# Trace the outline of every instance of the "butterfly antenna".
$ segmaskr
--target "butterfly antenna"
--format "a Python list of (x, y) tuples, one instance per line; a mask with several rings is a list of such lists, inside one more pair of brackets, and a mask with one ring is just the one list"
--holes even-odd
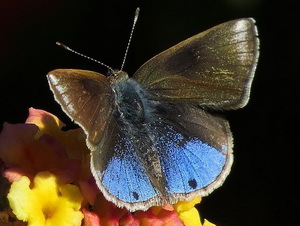
[(129, 48), (132, 38), (135, 26), (138, 19), (139, 14), (140, 10), (139, 7), (138, 7), (135, 12), (135, 14), (133, 24), (129, 38), (129, 39), (126, 49), (123, 60), (121, 67), (120, 71), (121, 70), (122, 72), (125, 63)]
[(62, 43), (58, 42), (56, 42), (57, 45), (65, 49), (78, 55), (82, 57), (86, 58), (99, 64), (107, 68), (112, 71), (113, 74), (115, 74), (115, 71), (109, 66), (95, 59), (85, 55), (74, 50)]

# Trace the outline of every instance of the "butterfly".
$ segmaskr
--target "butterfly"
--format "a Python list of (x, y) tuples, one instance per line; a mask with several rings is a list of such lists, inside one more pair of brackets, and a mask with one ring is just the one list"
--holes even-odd
[(47, 78), (55, 99), (61, 106), (64, 112), (82, 128), (87, 135), (86, 142), (91, 152), (91, 170), (98, 186), (105, 198), (120, 207), (124, 207), (131, 211), (146, 210), (152, 206), (168, 204), (173, 204), (180, 200), (190, 200), (197, 196), (206, 196), (221, 185), (229, 174), (233, 160), (233, 140), (228, 121), (214, 113), (220, 110), (232, 110), (242, 108), (247, 104), (259, 54), (259, 40), (255, 22), (251, 17), (226, 22), (196, 35), (160, 53), (141, 66), (130, 78), (126, 72), (115, 70), (109, 77), (96, 72), (74, 69), (59, 69), (49, 72)]

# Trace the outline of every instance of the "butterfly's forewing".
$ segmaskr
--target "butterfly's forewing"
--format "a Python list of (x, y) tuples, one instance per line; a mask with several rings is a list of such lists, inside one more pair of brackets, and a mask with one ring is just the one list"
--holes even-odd
[(66, 114), (83, 128), (87, 134), (89, 142), (96, 144), (99, 143), (102, 138), (105, 134), (107, 126), (111, 123), (112, 117), (114, 98), (113, 92), (106, 77), (98, 73), (89, 71), (68, 69), (59, 69), (50, 72), (47, 76), (50, 87), (54, 94), (55, 99), (59, 103)]
[(134, 74), (133, 78), (146, 87), (149, 91), (170, 102), (191, 103), (209, 107), (225, 109), (236, 109), (242, 107), (247, 103), (249, 96), (250, 88), (256, 66), (258, 55), (259, 42), (257, 36), (257, 32), (254, 20), (250, 18), (230, 21), (214, 27), (208, 30), (198, 34), (170, 48), (154, 57), (147, 62)]

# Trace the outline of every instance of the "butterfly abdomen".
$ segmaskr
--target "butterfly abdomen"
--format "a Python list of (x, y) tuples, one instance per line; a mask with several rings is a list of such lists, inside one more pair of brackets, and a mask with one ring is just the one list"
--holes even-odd
[[(151, 135), (155, 129), (153, 127), (154, 122), (160, 120), (156, 112), (156, 103), (151, 96), (139, 83), (132, 79), (128, 78), (128, 79), (117, 81), (112, 87), (115, 94), (115, 106), (114, 117), (119, 127), (120, 135), (129, 141), (134, 149), (135, 149), (138, 160), (145, 170), (153, 186), (157, 188), (157, 192), (162, 194), (165, 193), (165, 188), (166, 184), (162, 174), (161, 162), (155, 146), (155, 142)], [(138, 193), (136, 193), (136, 200), (138, 200)]]

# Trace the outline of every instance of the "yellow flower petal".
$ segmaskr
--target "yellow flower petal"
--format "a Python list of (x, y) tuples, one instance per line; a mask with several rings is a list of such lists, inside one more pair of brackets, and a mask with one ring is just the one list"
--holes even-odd
[(56, 177), (48, 172), (39, 172), (34, 179), (34, 184), (32, 190), (30, 187), (30, 181), (27, 177), (23, 177), (18, 181), (13, 183), (9, 192), (8, 197), (9, 202), (12, 209), (17, 218), (28, 223), (29, 226), (80, 226), (83, 218), (82, 212), (80, 211), (82, 199), (78, 186), (68, 184), (66, 185), (60, 185), (57, 181)]
[(200, 203), (201, 201), (201, 197), (199, 196), (190, 201), (180, 201), (173, 205), (174, 209), (178, 212), (181, 212), (189, 210), (195, 206), (195, 205)]
[(201, 197), (197, 197), (190, 201), (180, 201), (177, 203), (173, 205), (174, 209), (178, 212), (179, 217), (184, 224), (184, 225), (191, 226), (202, 226), (199, 214), (197, 210), (194, 206), (199, 203), (200, 203), (201, 199)]
[(216, 225), (212, 223), (205, 219), (203, 225), (204, 226), (216, 226)]
[(197, 209), (195, 208), (191, 208), (191, 209), (186, 211), (180, 212), (179, 213), (179, 217), (184, 224), (184, 225), (189, 226), (200, 226), (202, 225), (200, 221), (200, 217)]
[(30, 182), (29, 178), (25, 177), (23, 177), (17, 182), (12, 183), (8, 197), (7, 195), (9, 202), (10, 206), (13, 210), (14, 214), (16, 214), (19, 220), (25, 221), (28, 219), (28, 215), (27, 211), (23, 211), (25, 210), (28, 203), (31, 199), (30, 195), (31, 195), (30, 189), (26, 189), (29, 188)]

